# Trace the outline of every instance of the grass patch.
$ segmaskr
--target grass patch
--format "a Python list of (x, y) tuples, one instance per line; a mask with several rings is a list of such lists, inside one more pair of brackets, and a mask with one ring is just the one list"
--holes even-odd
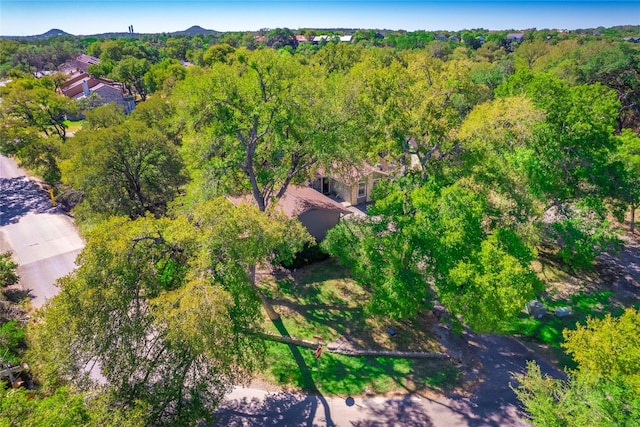
[[(366, 314), (363, 308), (368, 298), (368, 292), (348, 277), (347, 271), (332, 259), (296, 270), (290, 278), (265, 282), (260, 286), (282, 318), (277, 322), (265, 321), (265, 329), (273, 333), (284, 334), (314, 342), (314, 336), (321, 336), (325, 343), (339, 341), (355, 348), (407, 351), (440, 351), (437, 342), (430, 334), (430, 324), (426, 317), (410, 323)], [(458, 385), (458, 370), (448, 361), (417, 360), (376, 357), (352, 357), (323, 352), (318, 370), (315, 350), (278, 343), (268, 343), (266, 379), (281, 385), (288, 385), (310, 391), (315, 387), (323, 392), (339, 395), (353, 395), (366, 393), (379, 394), (402, 389), (416, 391), (426, 388), (444, 389)], [(393, 337), (387, 331), (391, 326), (396, 333)]]
[(299, 348), (313, 384), (310, 384), (294, 358), (288, 345), (279, 343), (269, 343), (267, 352), (269, 361), (268, 379), (278, 384), (292, 386), (301, 390), (312, 391), (314, 387), (324, 394), (344, 396), (370, 394), (383, 394), (400, 390), (415, 392), (427, 388), (441, 390), (449, 389), (456, 386), (460, 378), (458, 369), (448, 361), (415, 359), (417, 360), (383, 357), (352, 357), (324, 352), (318, 361), (315, 357), (315, 349)]
[[(526, 337), (560, 350), (564, 340), (563, 329), (575, 330), (578, 324), (584, 324), (588, 317), (600, 318), (609, 312), (614, 316), (619, 316), (624, 310), (620, 307), (613, 307), (610, 301), (613, 293), (609, 291), (590, 293), (581, 292), (571, 296), (567, 299), (541, 299), (550, 312), (538, 320), (524, 313), (511, 325), (507, 331), (509, 333)], [(571, 307), (571, 315), (560, 319), (552, 313), (559, 307)], [(567, 367), (573, 364), (567, 355), (558, 354), (561, 363)]]
[(66, 120), (62, 123), (65, 125), (67, 133), (72, 132), (70, 133), (75, 133), (82, 129), (82, 127), (85, 121), (81, 120), (75, 121)]

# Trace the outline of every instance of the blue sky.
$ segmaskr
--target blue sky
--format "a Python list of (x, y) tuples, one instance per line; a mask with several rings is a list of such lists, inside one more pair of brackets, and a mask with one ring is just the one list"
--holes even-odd
[(490, 0), (486, 1), (470, 0), (402, 0), (398, 1), (380, 0), (261, 0), (132, 0), (128, 1), (66, 0), (0, 0), (0, 35), (31, 35), (43, 33), (55, 27), (77, 36), (107, 32), (126, 32), (130, 24), (139, 33), (169, 32), (183, 30), (193, 25), (221, 31), (242, 31), (281, 27), (296, 28), (367, 28), (417, 30), (457, 30), (473, 28), (500, 29), (552, 28), (570, 29), (620, 25), (640, 25), (640, 0), (564, 0), (558, 1)]

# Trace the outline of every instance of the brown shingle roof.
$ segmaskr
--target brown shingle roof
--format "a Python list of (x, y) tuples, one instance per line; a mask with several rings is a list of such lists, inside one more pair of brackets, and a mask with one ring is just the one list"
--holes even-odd
[[(290, 218), (294, 218), (306, 212), (313, 210), (326, 210), (337, 211), (344, 214), (352, 213), (340, 204), (310, 187), (306, 187), (294, 185), (289, 185), (283, 197), (277, 203), (277, 207)], [(255, 205), (255, 201), (251, 195), (236, 197), (228, 197), (236, 205), (243, 203)]]
[(344, 214), (350, 213), (350, 211), (337, 202), (309, 187), (290, 185), (282, 198), (278, 202), (278, 206), (290, 217), (296, 217), (301, 214), (311, 210), (320, 209), (338, 211)]

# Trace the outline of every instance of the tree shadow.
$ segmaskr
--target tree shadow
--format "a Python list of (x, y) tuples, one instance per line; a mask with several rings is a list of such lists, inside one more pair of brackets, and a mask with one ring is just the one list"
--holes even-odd
[(367, 419), (353, 422), (350, 424), (355, 427), (381, 427), (392, 426), (415, 427), (433, 427), (434, 423), (427, 414), (422, 406), (409, 398), (398, 400), (388, 400), (383, 405), (367, 408)]
[(213, 425), (221, 427), (250, 426), (292, 426), (309, 427), (313, 425), (313, 420), (319, 400), (314, 396), (303, 396), (286, 393), (268, 395), (263, 399), (256, 398), (226, 401), (216, 410), (216, 420)]
[(448, 396), (457, 402), (454, 406), (462, 410), (466, 408), (470, 415), (468, 423), (469, 427), (482, 426), (500, 427), (505, 425), (524, 426), (529, 424), (523, 421), (524, 417), (519, 400), (512, 388), (517, 386), (518, 378), (524, 375), (527, 369), (526, 362), (533, 359), (540, 367), (543, 373), (553, 378), (565, 379), (566, 375), (548, 362), (533, 353), (512, 337), (487, 334), (476, 334), (465, 332), (465, 337), (482, 363), (485, 374), (485, 378), (476, 389), (471, 397), (460, 399), (454, 396)]
[(14, 304), (19, 304), (28, 299), (33, 298), (33, 296), (30, 292), (30, 290), (24, 290), (16, 286), (12, 286), (14, 287), (5, 288), (2, 293), (8, 301)]
[(0, 226), (16, 223), (24, 216), (31, 212), (38, 213), (51, 213), (58, 212), (57, 208), (52, 206), (51, 202), (47, 193), (25, 177), (18, 177), (16, 178), (0, 178), (0, 193), (3, 195), (0, 198)]
[[(302, 355), (298, 346), (293, 344), (287, 344), (297, 365), (300, 370), (303, 390), (314, 395), (323, 407), (327, 426), (335, 426), (332, 420), (329, 406), (326, 400), (322, 395), (315, 384), (311, 372)], [(271, 321), (282, 336), (290, 336), (286, 328), (283, 323), (281, 318)], [(317, 407), (317, 402), (316, 405), (312, 405), (312, 410), (309, 416), (309, 420), (313, 421)]]

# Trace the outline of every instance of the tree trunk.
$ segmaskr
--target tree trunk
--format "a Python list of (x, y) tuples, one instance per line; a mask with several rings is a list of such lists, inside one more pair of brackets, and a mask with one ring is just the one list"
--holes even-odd
[(630, 228), (630, 232), (633, 236), (635, 229), (635, 211), (637, 207), (635, 203), (632, 203), (631, 205), (631, 209)]
[(257, 286), (255, 277), (256, 275), (256, 264), (249, 266), (249, 272), (251, 283), (256, 292), (259, 296), (262, 302), (264, 308), (270, 320), (273, 321), (277, 320), (281, 317), (275, 310), (271, 304)]

